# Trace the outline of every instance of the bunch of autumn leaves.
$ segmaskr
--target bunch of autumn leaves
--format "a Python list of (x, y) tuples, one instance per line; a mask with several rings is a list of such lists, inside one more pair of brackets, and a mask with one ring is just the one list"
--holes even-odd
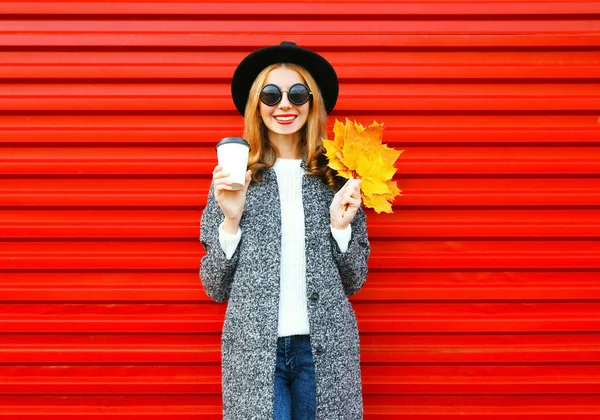
[(397, 169), (394, 164), (402, 152), (389, 147), (382, 143), (383, 125), (375, 122), (366, 128), (360, 124), (346, 119), (346, 125), (336, 119), (334, 127), (334, 140), (323, 139), (323, 144), (326, 150), (326, 155), (329, 160), (329, 167), (337, 171), (339, 175), (345, 178), (361, 178), (361, 194), (364, 206), (372, 208), (378, 213), (383, 212), (392, 213), (392, 203), (396, 196), (400, 195), (401, 191), (392, 179)]

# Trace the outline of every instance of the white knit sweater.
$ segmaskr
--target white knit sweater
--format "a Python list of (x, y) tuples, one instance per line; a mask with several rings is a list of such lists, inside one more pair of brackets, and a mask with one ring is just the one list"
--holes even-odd
[[(278, 335), (281, 337), (294, 335), (309, 334), (306, 288), (306, 271), (304, 219), (304, 212), (302, 200), (302, 179), (304, 172), (300, 165), (300, 159), (277, 159), (273, 168), (277, 176), (281, 207), (282, 235), (280, 293), (278, 327)], [(228, 260), (232, 257), (240, 241), (242, 233), (240, 227), (235, 235), (226, 233), (221, 225), (219, 229), (219, 240)], [(338, 230), (330, 227), (333, 236), (342, 252), (346, 252), (351, 236), (351, 226), (344, 230)]]

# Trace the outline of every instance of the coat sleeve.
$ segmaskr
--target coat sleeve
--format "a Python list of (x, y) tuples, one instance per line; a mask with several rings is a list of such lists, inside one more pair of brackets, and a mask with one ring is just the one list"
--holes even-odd
[(228, 260), (221, 246), (219, 239), (219, 225), (224, 221), (224, 216), (214, 197), (214, 186), (211, 184), (205, 209), (202, 213), (200, 235), (200, 241), (206, 251), (206, 255), (201, 259), (200, 275), (201, 281), (208, 296), (212, 299), (218, 302), (224, 302), (228, 300), (233, 279), (239, 257), (239, 245), (230, 260)]
[(337, 243), (332, 235), (332, 245), (334, 258), (337, 264), (341, 277), (344, 290), (348, 297), (359, 291), (366, 281), (368, 270), (367, 262), (370, 254), (370, 244), (368, 238), (366, 222), (366, 216), (361, 205), (354, 219), (351, 223), (351, 238), (346, 252), (341, 252)]

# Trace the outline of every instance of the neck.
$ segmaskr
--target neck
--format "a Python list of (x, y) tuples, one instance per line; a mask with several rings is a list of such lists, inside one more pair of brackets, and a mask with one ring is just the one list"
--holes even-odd
[(286, 135), (270, 132), (269, 135), (269, 142), (273, 145), (277, 152), (277, 157), (285, 159), (297, 159), (301, 157), (299, 149), (300, 139), (300, 134), (299, 132), (292, 134)]

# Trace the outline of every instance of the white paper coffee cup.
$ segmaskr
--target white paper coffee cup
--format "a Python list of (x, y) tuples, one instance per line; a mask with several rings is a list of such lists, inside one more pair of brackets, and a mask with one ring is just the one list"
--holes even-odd
[(227, 137), (220, 140), (216, 147), (218, 159), (218, 163), (222, 166), (224, 170), (228, 171), (230, 174), (229, 178), (232, 182), (232, 190), (239, 190), (243, 188), (245, 184), (245, 179), (248, 163), (248, 158), (250, 147), (248, 143), (245, 139), (238, 137)]

